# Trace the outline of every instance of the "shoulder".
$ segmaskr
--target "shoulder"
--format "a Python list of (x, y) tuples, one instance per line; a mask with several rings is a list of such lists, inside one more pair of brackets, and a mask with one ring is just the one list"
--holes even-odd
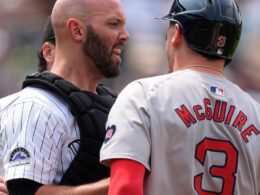
[(97, 88), (96, 89), (98, 94), (101, 95), (106, 96), (110, 96), (114, 98), (118, 97), (117, 96), (117, 95), (113, 90), (106, 86), (102, 84), (98, 84)]
[(170, 74), (167, 74), (163, 75), (151, 77), (144, 78), (136, 80), (130, 83), (126, 86), (124, 90), (134, 90), (132, 89), (140, 90), (142, 89), (146, 91), (147, 92), (154, 89), (159, 86), (161, 85), (168, 80), (171, 76)]
[(0, 100), (0, 104), (1, 112), (3, 112), (13, 107), (23, 105), (25, 108), (30, 106), (31, 105), (37, 105), (42, 107), (45, 111), (53, 114), (59, 118), (68, 118), (70, 114), (70, 110), (68, 104), (55, 95), (53, 93), (43, 89), (32, 87), (27, 87), (25, 88), (19, 92), (6, 97)]
[(156, 92), (157, 92), (161, 85), (168, 79), (169, 75), (161, 75), (163, 76), (159, 76), (144, 78), (133, 81), (130, 83), (120, 92), (116, 101), (116, 104), (119, 105), (128, 104), (130, 109), (132, 104), (133, 105), (138, 105), (142, 106), (147, 105), (147, 103), (152, 95)]

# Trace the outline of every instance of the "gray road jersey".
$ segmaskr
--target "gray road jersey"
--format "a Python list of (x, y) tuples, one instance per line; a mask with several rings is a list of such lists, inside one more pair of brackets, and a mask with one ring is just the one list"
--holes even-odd
[(145, 181), (145, 195), (171, 195), (175, 194), (182, 195), (204, 194), (239, 195), (258, 195), (260, 191), (260, 155), (259, 151), (260, 145), (260, 105), (238, 87), (227, 80), (223, 78), (216, 77), (206, 73), (200, 73), (196, 71), (186, 70), (161, 76), (139, 80), (128, 85), (120, 94), (110, 113), (107, 124), (107, 135), (101, 150), (101, 161), (108, 164), (110, 159), (117, 158), (133, 159), (143, 164), (149, 171)]

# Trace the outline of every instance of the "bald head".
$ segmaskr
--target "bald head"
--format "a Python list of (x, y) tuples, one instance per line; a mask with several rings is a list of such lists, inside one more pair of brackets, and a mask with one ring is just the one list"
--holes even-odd
[(85, 5), (88, 0), (57, 0), (53, 8), (52, 13), (52, 18), (53, 28), (56, 36), (59, 36), (60, 32), (66, 27), (66, 23), (69, 18), (77, 18), (79, 19), (83, 17), (84, 16), (83, 11), (86, 7)]
[[(53, 71), (65, 75), (61, 73), (66, 71), (69, 75), (72, 70), (81, 74), (84, 72), (91, 75), (94, 79), (99, 79), (105, 77), (111, 77), (119, 73), (121, 60), (121, 54), (124, 47), (124, 43), (129, 39), (129, 36), (125, 25), (126, 17), (120, 0), (57, 0), (53, 8), (52, 15), (53, 28), (56, 36), (56, 46), (54, 66)], [(76, 65), (79, 68), (75, 68)]]
[(53, 28), (56, 36), (59, 37), (60, 31), (61, 31), (66, 28), (66, 22), (71, 18), (75, 18), (86, 22), (91, 19), (92, 16), (100, 14), (106, 14), (103, 10), (109, 8), (113, 11), (114, 6), (118, 6), (120, 1), (121, 0), (57, 0), (53, 8), (52, 13), (52, 18)]

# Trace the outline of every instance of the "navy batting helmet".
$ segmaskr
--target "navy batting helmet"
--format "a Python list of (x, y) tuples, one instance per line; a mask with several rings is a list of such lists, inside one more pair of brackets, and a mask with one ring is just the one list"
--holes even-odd
[(240, 13), (238, 6), (234, 0), (174, 0), (174, 1), (169, 14), (161, 18), (162, 19), (176, 22), (181, 26), (185, 39), (189, 47), (199, 52), (207, 55), (226, 59), (226, 65), (230, 62), (238, 44), (240, 38), (242, 26), (242, 21)]

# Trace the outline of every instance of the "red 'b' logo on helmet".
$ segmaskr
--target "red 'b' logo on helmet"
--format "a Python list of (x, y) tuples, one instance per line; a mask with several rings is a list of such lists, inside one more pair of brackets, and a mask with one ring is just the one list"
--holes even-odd
[(222, 48), (225, 46), (226, 42), (226, 37), (224, 36), (219, 36), (217, 39), (217, 47)]

